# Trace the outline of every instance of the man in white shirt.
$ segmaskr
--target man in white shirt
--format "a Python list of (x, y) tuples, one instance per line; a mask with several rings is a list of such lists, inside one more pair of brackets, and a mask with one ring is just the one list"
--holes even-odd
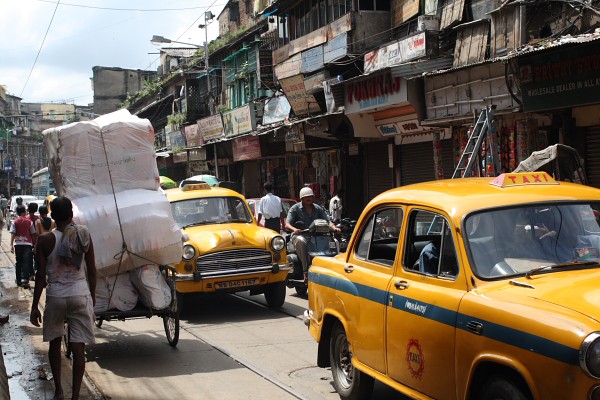
[(335, 196), (330, 200), (329, 205), (329, 212), (331, 217), (333, 221), (341, 220), (342, 216), (342, 197), (344, 192), (342, 188), (339, 188)]
[(282, 227), (285, 226), (285, 217), (282, 203), (280, 198), (272, 193), (273, 187), (272, 183), (266, 182), (263, 187), (267, 193), (263, 196), (258, 204), (258, 214), (257, 221), (260, 225), (261, 220), (264, 216), (265, 222), (265, 227), (273, 230), (279, 233)]

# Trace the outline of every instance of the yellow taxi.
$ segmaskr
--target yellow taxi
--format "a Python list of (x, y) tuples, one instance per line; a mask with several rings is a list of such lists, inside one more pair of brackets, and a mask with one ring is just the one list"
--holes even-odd
[(232, 190), (219, 187), (211, 187), (205, 183), (185, 184), (182, 187), (166, 190), (165, 194), (170, 202), (174, 219), (185, 235), (182, 260), (174, 266), (176, 270), (176, 288), (180, 310), (186, 294), (194, 293), (237, 292), (249, 290), (252, 295), (264, 293), (268, 306), (275, 308), (281, 307), (285, 301), (286, 289), (285, 282), (290, 268), (286, 260), (285, 239), (274, 231), (258, 226), (243, 196)]
[(600, 399), (600, 189), (557, 181), (544, 172), (503, 174), (495, 178), (471, 178), (435, 181), (396, 188), (381, 194), (371, 201), (362, 213), (346, 252), (332, 258), (316, 257), (309, 271), (309, 309), (303, 314), (310, 333), (318, 343), (317, 365), (331, 368), (334, 386), (342, 399), (368, 399), (376, 379), (415, 399)]

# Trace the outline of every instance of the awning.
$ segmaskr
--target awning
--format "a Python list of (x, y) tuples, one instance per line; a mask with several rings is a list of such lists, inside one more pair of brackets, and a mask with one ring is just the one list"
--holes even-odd
[(165, 118), (172, 113), (172, 105), (175, 95), (171, 94), (167, 96), (155, 101), (133, 114), (141, 118), (148, 118), (153, 125), (157, 125), (156, 122), (160, 121)]

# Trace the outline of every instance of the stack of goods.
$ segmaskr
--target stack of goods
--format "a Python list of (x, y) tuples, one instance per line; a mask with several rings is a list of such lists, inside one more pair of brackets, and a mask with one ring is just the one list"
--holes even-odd
[(159, 189), (159, 178), (154, 149), (154, 131), (149, 121), (132, 115), (126, 110), (121, 110), (100, 117), (92, 121), (78, 122), (43, 131), (50, 173), (58, 194), (70, 198), (74, 207), (74, 223), (87, 225), (94, 243), (97, 270), (100, 278), (97, 287), (107, 286), (114, 292), (105, 298), (118, 298), (121, 305), (117, 309), (130, 307), (133, 299), (130, 295), (131, 284), (121, 284), (123, 274), (149, 264), (171, 264), (181, 260), (182, 248), (181, 232), (173, 218), (169, 201)]

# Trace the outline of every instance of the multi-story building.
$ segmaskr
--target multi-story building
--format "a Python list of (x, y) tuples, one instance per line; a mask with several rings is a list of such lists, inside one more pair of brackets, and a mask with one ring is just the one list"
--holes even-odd
[(344, 185), (350, 217), (358, 215), (368, 200), (387, 188), (427, 180), (451, 177), (468, 136), (468, 127), (484, 106), (495, 106), (493, 126), (499, 170), (480, 168), (482, 172), (494, 174), (511, 170), (533, 151), (552, 143), (565, 143), (577, 148), (584, 157), (591, 184), (600, 187), (600, 160), (593, 152), (600, 140), (599, 93), (595, 88), (600, 72), (596, 66), (600, 44), (598, 5), (579, 2), (568, 5), (561, 1), (441, 0), (300, 0), (276, 0), (249, 12), (249, 2), (230, 1), (218, 18), (222, 36), (210, 49), (208, 65), (201, 61), (205, 54), (197, 55), (180, 73), (199, 68), (170, 92), (163, 92), (145, 112), (155, 115), (161, 103), (165, 114), (182, 109), (175, 99), (198, 87), (205, 114), (189, 115), (163, 144), (170, 148), (183, 177), (207, 171), (229, 180), (241, 181), (246, 196), (259, 195), (262, 181), (273, 180), (278, 194), (294, 197), (302, 186), (309, 185), (322, 197), (320, 190), (333, 192)]

